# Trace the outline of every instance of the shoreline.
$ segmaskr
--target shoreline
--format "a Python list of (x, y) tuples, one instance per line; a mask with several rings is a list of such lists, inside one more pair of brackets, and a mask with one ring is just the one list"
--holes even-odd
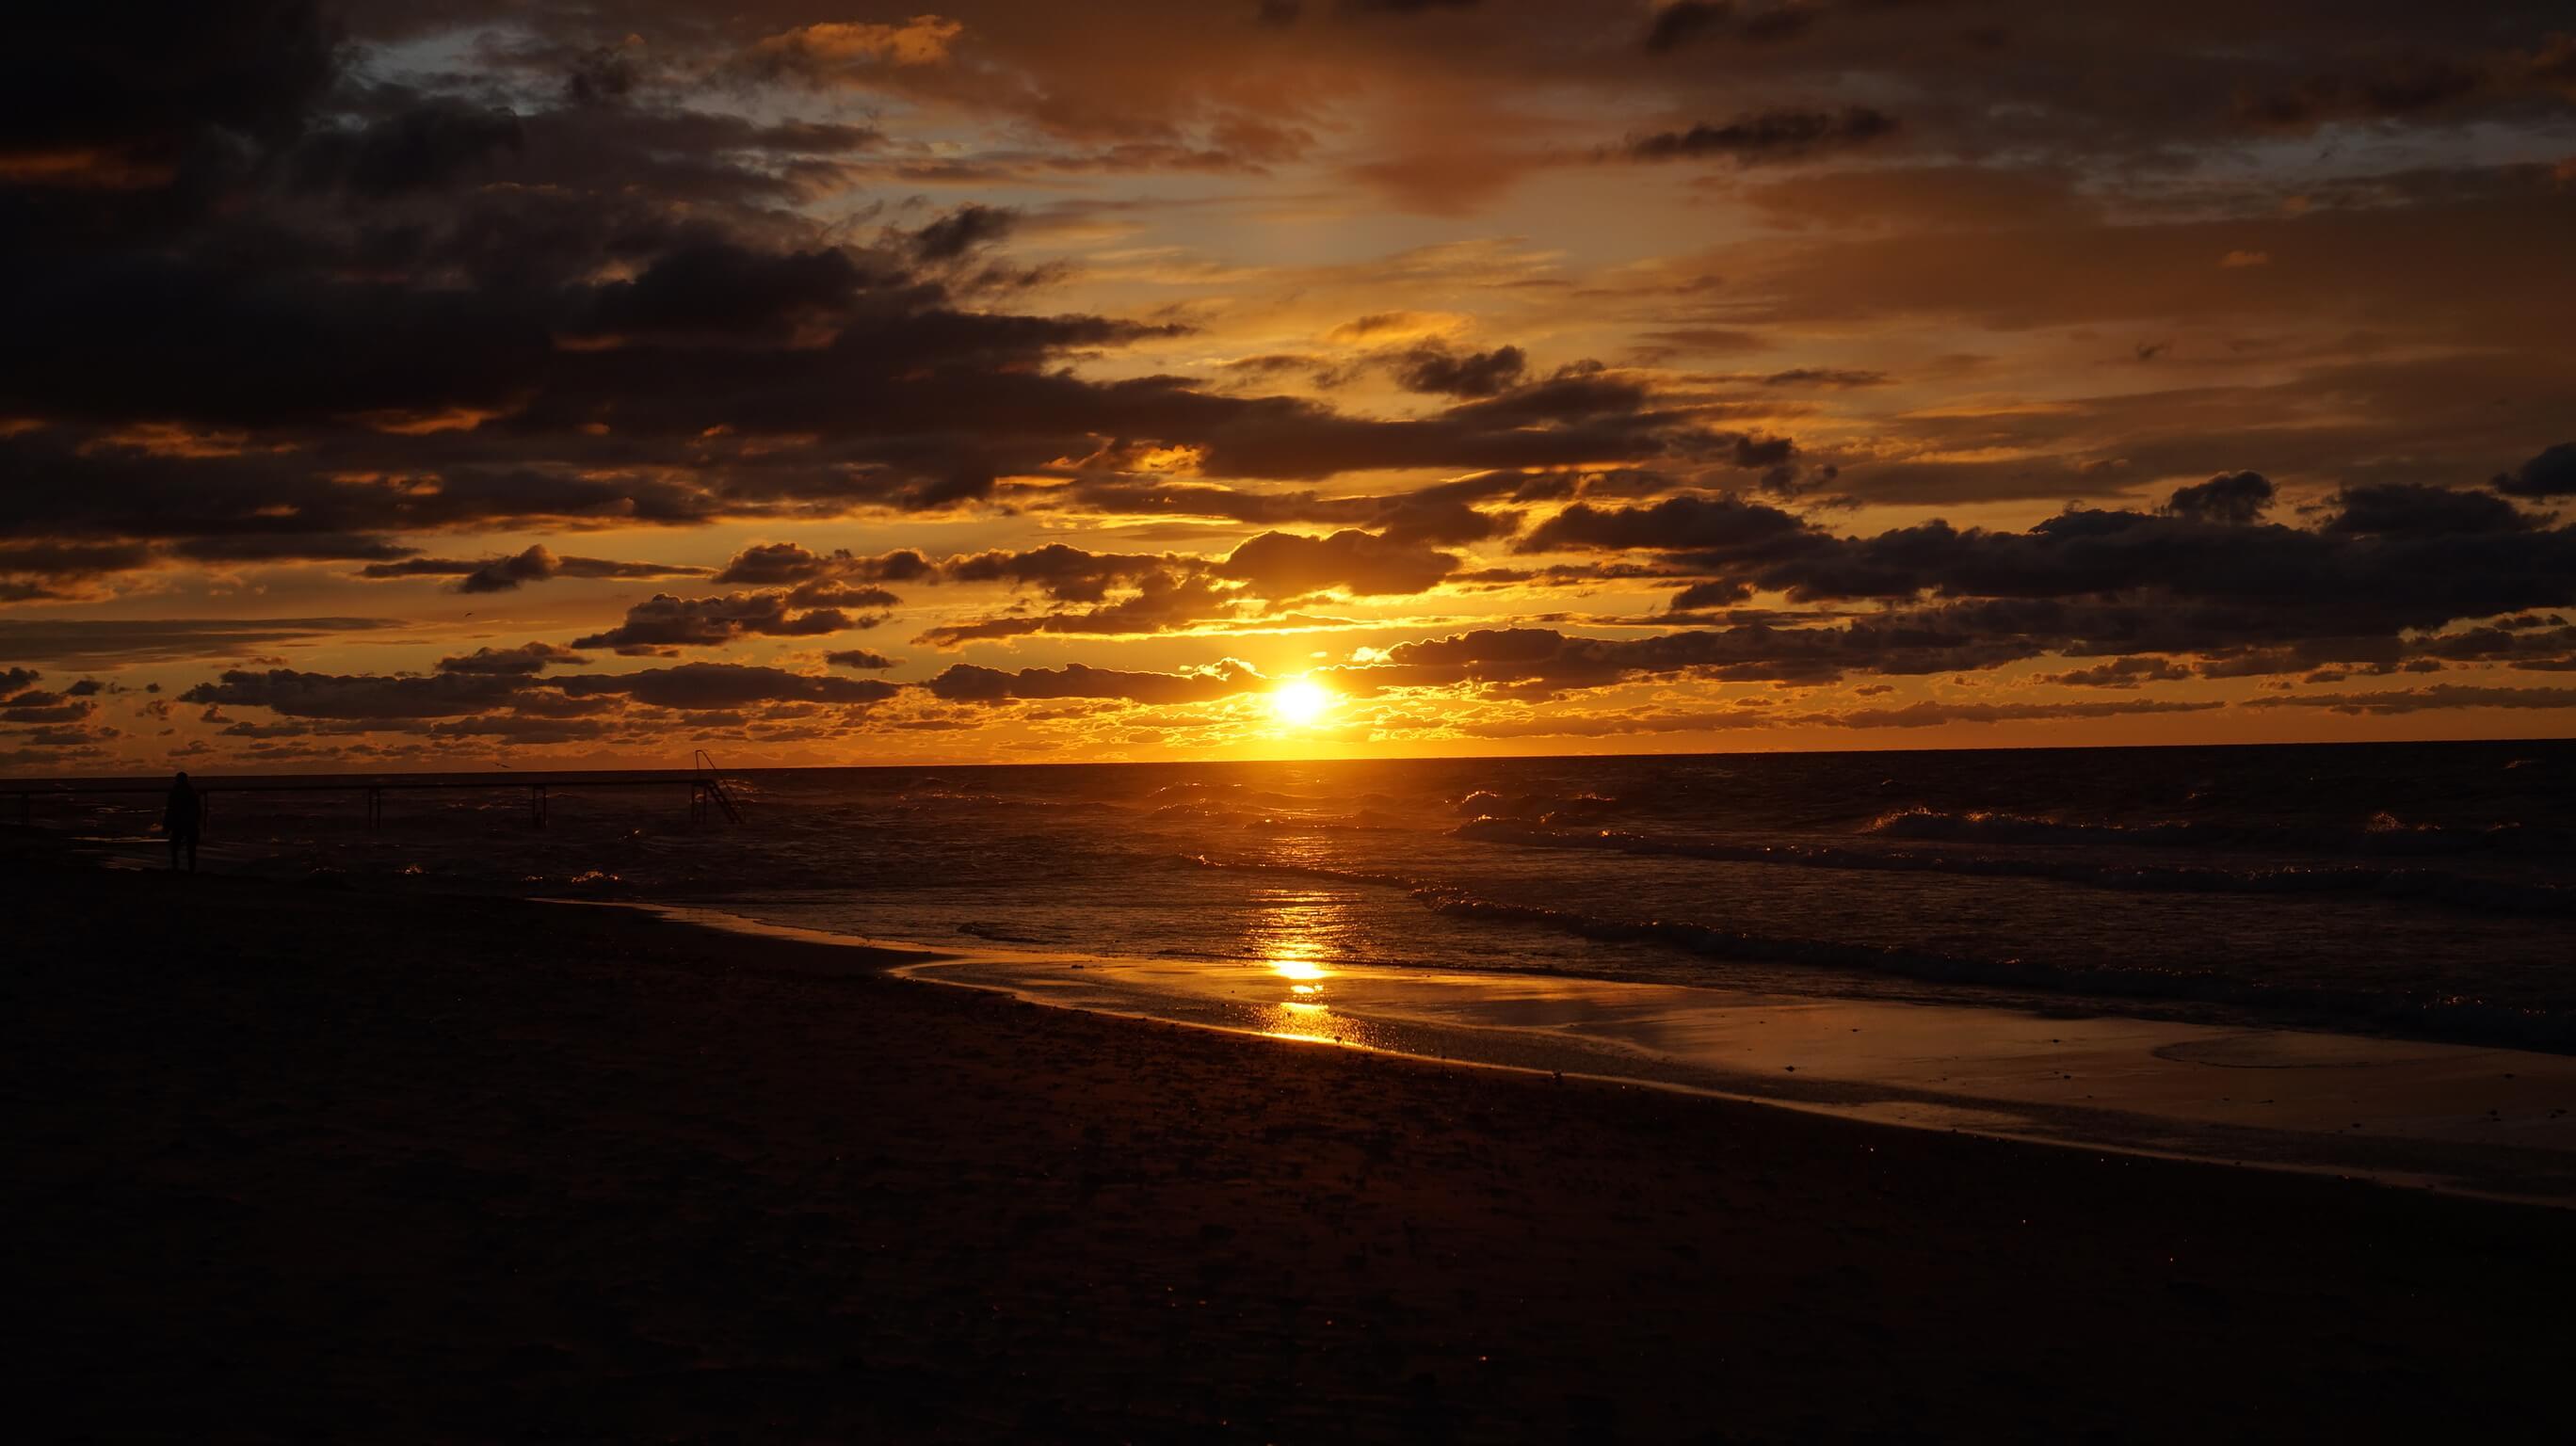
[(2228, 1167), (2309, 1174), (2494, 1201), (2576, 1210), (2576, 1056), (2287, 1027), (2197, 1025), (2119, 1015), (1767, 995), (1736, 989), (1545, 974), (1296, 966), (1293, 976), (1255, 965), (1032, 950), (933, 951), (928, 945), (770, 923), (714, 906), (555, 899), (570, 906), (628, 908), (690, 928), (897, 954), (882, 967), (898, 979), (995, 992), (1042, 1007), (1451, 1065), (1641, 1087), (1879, 1125)]
[(2508, 1434), (2548, 1430), (2569, 1337), (2559, 1285), (2576, 1259), (2561, 1212), (2300, 1176), (2053, 1149), (1620, 1086), (1273, 1043), (1062, 1010), (891, 977), (917, 957), (676, 926), (621, 910), (14, 864), (4, 887), (21, 962), (0, 977), (17, 1031), (1, 1129), (21, 1171), (42, 1333), (25, 1363), (93, 1434), (128, 1439), (834, 1436), (1096, 1439), (1806, 1439), (1867, 1434), (2133, 1439), (2487, 1422)]
[[(1973, 1076), (1948, 1089), (1928, 1087), (1929, 1068), (1835, 1073), (1832, 1063), (1779, 1066), (1807, 1090), (1794, 1093), (1752, 1070), (1644, 1051), (1623, 1058), (1595, 1041), (1574, 1048), (1536, 1024), (1443, 1026), (1416, 1019), (1345, 1015), (1344, 1025), (1373, 1038), (1319, 1035), (1311, 1021), (1295, 1021), (1287, 1030), (1194, 1017), (1189, 1005), (1073, 1002), (1038, 980), (1036, 972), (1068, 965), (963, 957), (889, 967), (896, 978), (1000, 993), (1026, 1003), (1107, 1017), (1163, 1023), (1285, 1044), (1350, 1050), (1419, 1062), (1641, 1088), (1885, 1127), (1992, 1139), (2047, 1149), (2097, 1151), (2225, 1168), (2302, 1174), (2545, 1208), (2576, 1209), (2576, 1111), (2543, 1105), (2505, 1122), (2454, 1106), (2433, 1117), (2395, 1117), (2401, 1134), (2370, 1137), (2190, 1118), (2144, 1080), (2113, 1081), (2150, 1094), (2085, 1095), (2082, 1105), (2038, 1101), (2026, 1087), (2034, 1072), (2028, 1061), (1999, 1054), (1959, 1054), (1940, 1057)], [(1762, 997), (1705, 987), (1618, 985), (1591, 993), (1707, 994), (1699, 1012), (1759, 1026), (1809, 1011), (1826, 1017), (1825, 1030), (1863, 1031), (1841, 1021), (1907, 1015), (1974, 1017), (2029, 1033), (2055, 1028), (2064, 1037), (2093, 1022), (1994, 1009)], [(2159, 1041), (2068, 1053), (2065, 1061), (2120, 1071), (2168, 1048), (2213, 1044), (2260, 1049), (2306, 1038), (2325, 1050), (2367, 1037), (2292, 1030), (2146, 1026), (2117, 1031)], [(2454, 1057), (2488, 1057), (2492, 1072), (2552, 1099), (2576, 1099), (2576, 1062), (2561, 1056), (2484, 1048), (2455, 1048)], [(2463, 1127), (2542, 1125), (2548, 1143), (2503, 1145), (2459, 1138)], [(2324, 1061), (2216, 1064), (2224, 1069), (2300, 1071), (2338, 1068)], [(2340, 1113), (2388, 1116), (2396, 1101), (2382, 1087), (2379, 1098)], [(2311, 1120), (2335, 1112), (2313, 1087), (2296, 1103)]]

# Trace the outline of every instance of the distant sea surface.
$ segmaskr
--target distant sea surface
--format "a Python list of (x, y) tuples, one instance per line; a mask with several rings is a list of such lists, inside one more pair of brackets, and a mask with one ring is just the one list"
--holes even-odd
[[(222, 870), (485, 892), (696, 904), (772, 922), (929, 946), (1573, 974), (1833, 996), (1932, 1000), (2377, 1032), (2576, 1051), (2576, 742), (1287, 763), (1028, 766), (727, 772), (744, 821), (691, 824), (684, 790), (554, 792), (540, 832), (512, 775), (493, 775), (497, 791), (388, 793), (383, 830), (370, 833), (355, 795), (243, 794), (216, 798), (207, 861)], [(40, 799), (43, 817), (151, 864), (157, 799), (80, 804)]]

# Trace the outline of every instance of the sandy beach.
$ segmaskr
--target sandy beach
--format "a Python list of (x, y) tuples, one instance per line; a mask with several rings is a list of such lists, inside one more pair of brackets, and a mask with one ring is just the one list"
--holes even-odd
[[(2365, 1035), (2091, 1013), (2079, 1006), (2048, 1010), (1869, 1001), (1508, 971), (1448, 972), (1294, 960), (1133, 959), (998, 951), (896, 966), (902, 977), (995, 990), (1032, 1003), (1436, 1060), (1665, 1087), (1840, 1116), (2092, 1149), (2352, 1177), (2527, 1203), (2576, 1206), (2576, 1056)], [(682, 909), (673, 916), (729, 928), (760, 927), (722, 914)]]
[(90, 870), (18, 851), (8, 855), (5, 1127), (22, 1276), (17, 1361), (61, 1439), (1070, 1439), (1779, 1440), (1827, 1438), (2232, 1439), (2463, 1430), (2536, 1440), (2558, 1424), (2576, 1238), (2568, 1213), (2339, 1180), (2082, 1152), (1082, 1014), (887, 976), (903, 956), (709, 932), (615, 910)]

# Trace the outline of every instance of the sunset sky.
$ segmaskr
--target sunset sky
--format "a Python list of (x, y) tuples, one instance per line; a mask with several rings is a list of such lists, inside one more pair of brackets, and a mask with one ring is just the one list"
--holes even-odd
[(334, 5), (259, 1), (81, 9), (32, 25), (0, 63), (0, 772), (675, 765), (701, 745), (730, 765), (2562, 736), (2576, 729), (2576, 31), (2565, 0), (2153, 0), (1595, 0), (953, 0), (920, 14), (797, 0), (432, 0)]

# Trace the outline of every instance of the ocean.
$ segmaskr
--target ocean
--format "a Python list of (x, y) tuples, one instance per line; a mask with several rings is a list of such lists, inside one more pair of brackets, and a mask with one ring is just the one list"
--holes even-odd
[[(683, 789), (553, 792), (545, 829), (534, 828), (520, 780), (497, 773), (493, 792), (389, 792), (380, 831), (350, 794), (218, 794), (206, 841), (210, 869), (394, 887), (693, 905), (772, 923), (941, 949), (1060, 950), (1131, 958), (1580, 976), (1818, 996), (2291, 1027), (2576, 1051), (2576, 742), (2489, 743), (727, 771), (743, 820), (692, 823)], [(39, 824), (80, 833), (125, 861), (156, 865), (157, 799), (38, 800)]]

